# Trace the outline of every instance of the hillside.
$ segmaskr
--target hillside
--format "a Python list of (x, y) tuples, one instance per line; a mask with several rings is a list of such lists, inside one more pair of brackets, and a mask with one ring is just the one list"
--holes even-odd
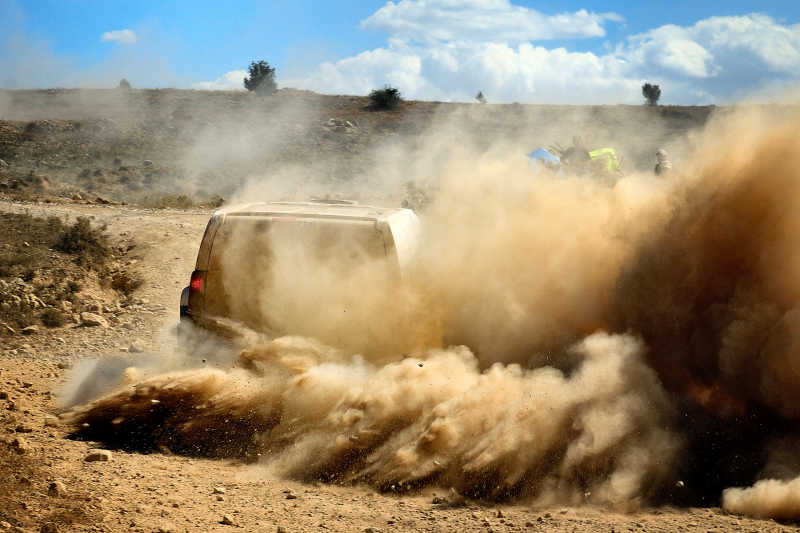
[(288, 88), (266, 98), (243, 92), (175, 90), (115, 90), (55, 89), (0, 91), (0, 160), (0, 194), (99, 197), (120, 202), (156, 203), (165, 196), (184, 195), (211, 202), (218, 195), (228, 198), (246, 181), (256, 181), (277, 197), (329, 193), (360, 197), (394, 198), (408, 180), (425, 186), (435, 184), (439, 170), (460, 148), (478, 153), (499, 146), (510, 156), (521, 156), (537, 146), (570, 145), (573, 135), (582, 135), (591, 146), (614, 146), (621, 155), (626, 172), (651, 171), (655, 149), (665, 146), (678, 156), (686, 151), (686, 134), (703, 126), (714, 111), (714, 107), (558, 106), (510, 104), (467, 104), (407, 101), (393, 111), (373, 111), (367, 97), (322, 95)]

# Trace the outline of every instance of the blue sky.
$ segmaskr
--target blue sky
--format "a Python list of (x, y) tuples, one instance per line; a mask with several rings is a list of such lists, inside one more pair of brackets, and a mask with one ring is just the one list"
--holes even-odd
[(113, 86), (123, 75), (137, 87), (240, 88), (241, 72), (252, 59), (265, 59), (278, 68), (278, 84), (326, 92), (360, 94), (387, 83), (397, 86), (408, 97), (443, 100), (469, 100), (480, 89), (493, 101), (521, 101), (555, 103), (632, 103), (641, 99), (638, 89), (644, 79), (662, 84), (663, 101), (683, 104), (721, 102), (752, 95), (770, 95), (797, 83), (800, 75), (800, 1), (728, 2), (722, 8), (706, 2), (634, 2), (487, 0), (310, 1), (212, 2), (156, 1), (0, 0), (0, 87)]

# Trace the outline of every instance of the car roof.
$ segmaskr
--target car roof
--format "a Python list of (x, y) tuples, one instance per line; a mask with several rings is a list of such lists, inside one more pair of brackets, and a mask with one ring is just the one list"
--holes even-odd
[(404, 211), (404, 209), (395, 207), (388, 208), (357, 204), (352, 202), (322, 200), (313, 202), (274, 202), (252, 203), (235, 205), (218, 210), (214, 215), (253, 216), (289, 216), (373, 220), (385, 219), (398, 212)]

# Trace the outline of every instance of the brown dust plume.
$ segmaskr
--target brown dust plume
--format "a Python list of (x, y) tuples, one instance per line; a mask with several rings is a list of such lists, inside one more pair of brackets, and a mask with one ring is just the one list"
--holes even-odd
[[(794, 348), (800, 325), (795, 303), (800, 295), (800, 225), (793, 215), (800, 200), (800, 120), (747, 108), (717, 118), (694, 142), (697, 151), (667, 179), (632, 174), (609, 184), (578, 177), (534, 178), (522, 162), (500, 148), (477, 154), (455, 152), (442, 172), (439, 194), (423, 220), (422, 249), (397, 300), (375, 291), (361, 291), (353, 315), (385, 325), (400, 304), (424, 302), (427, 311), (370, 332), (412, 340), (418, 331), (442, 331), (440, 343), (398, 352), (345, 349), (364, 342), (365, 335), (355, 322), (333, 330), (320, 323), (323, 338), (335, 330), (342, 343), (315, 341), (313, 329), (302, 329), (306, 337), (284, 337), (253, 342), (239, 354), (233, 366), (149, 374), (72, 411), (70, 417), (83, 435), (133, 448), (165, 447), (190, 453), (258, 458), (272, 471), (301, 479), (365, 482), (384, 490), (406, 490), (434, 483), (484, 498), (526, 497), (542, 503), (595, 503), (629, 507), (667, 497), (679, 503), (717, 503), (724, 487), (754, 483), (765, 471), (768, 443), (793, 433), (800, 373)], [(773, 516), (761, 485), (742, 492), (725, 492), (724, 504), (733, 511)], [(298, 300), (312, 302), (293, 316), (326, 316), (313, 306), (325, 300), (327, 282), (297, 288)], [(275, 316), (275, 301), (265, 295), (248, 302), (257, 315)], [(248, 261), (233, 261), (245, 270), (228, 274), (247, 276)], [(674, 493), (677, 480), (686, 480), (684, 495)], [(775, 482), (767, 492), (786, 490)]]

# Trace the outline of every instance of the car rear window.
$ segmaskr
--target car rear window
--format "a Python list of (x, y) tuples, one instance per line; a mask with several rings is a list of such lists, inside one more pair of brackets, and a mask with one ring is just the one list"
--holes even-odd
[(312, 261), (327, 268), (347, 269), (366, 261), (384, 258), (387, 252), (383, 237), (373, 221), (330, 219), (308, 219), (292, 217), (268, 218), (248, 216), (232, 216), (228, 215), (216, 234), (210, 260), (210, 270), (220, 270), (227, 264), (231, 256), (257, 264), (268, 264), (274, 254), (288, 254), (299, 261)]

